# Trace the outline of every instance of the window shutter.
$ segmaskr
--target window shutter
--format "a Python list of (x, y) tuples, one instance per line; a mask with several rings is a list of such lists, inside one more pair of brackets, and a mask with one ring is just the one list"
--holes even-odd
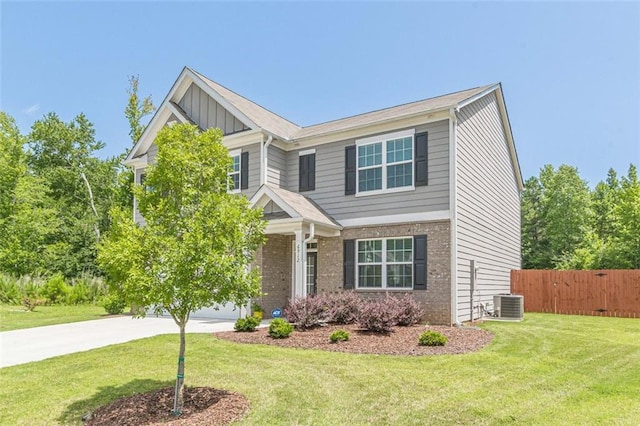
[(351, 239), (352, 240), (343, 240), (343, 283), (344, 281), (343, 289), (355, 289), (355, 240)]
[(240, 182), (240, 189), (248, 189), (248, 174), (249, 170), (248, 165), (249, 152), (242, 152), (241, 155), (240, 167), (241, 171)]
[(427, 167), (428, 161), (427, 157), (428, 143), (428, 132), (420, 133), (415, 135), (415, 186), (427, 186), (427, 175), (428, 171)]
[(356, 165), (356, 145), (345, 147), (345, 195), (352, 195), (356, 193), (356, 174), (357, 170)]
[(299, 192), (315, 190), (315, 154), (307, 154), (299, 157)]
[(427, 235), (416, 235), (414, 238), (414, 290), (426, 290), (427, 286)]

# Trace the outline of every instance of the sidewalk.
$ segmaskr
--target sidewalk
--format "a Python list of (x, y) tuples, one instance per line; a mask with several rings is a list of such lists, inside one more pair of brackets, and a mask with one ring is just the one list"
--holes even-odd
[[(150, 317), (137, 319), (127, 316), (119, 317), (9, 331), (0, 333), (0, 368), (32, 362), (70, 353), (79, 352), (157, 335), (179, 333), (178, 327), (172, 319), (167, 317)], [(187, 325), (187, 333), (208, 333), (233, 330), (234, 322), (227, 320), (203, 319), (190, 319)]]

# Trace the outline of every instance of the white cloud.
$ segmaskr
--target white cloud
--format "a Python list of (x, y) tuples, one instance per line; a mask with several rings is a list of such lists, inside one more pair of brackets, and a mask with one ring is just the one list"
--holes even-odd
[(36, 113), (40, 108), (39, 104), (34, 104), (23, 110), (21, 111), (25, 114), (29, 116), (30, 116)]

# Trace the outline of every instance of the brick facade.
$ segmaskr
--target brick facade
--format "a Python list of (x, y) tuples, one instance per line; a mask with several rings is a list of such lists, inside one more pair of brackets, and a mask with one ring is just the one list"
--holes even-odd
[[(350, 228), (343, 229), (341, 237), (330, 238), (318, 237), (317, 264), (317, 289), (319, 294), (343, 291), (343, 239), (381, 238), (420, 235), (427, 234), (427, 289), (409, 292), (422, 304), (426, 312), (425, 319), (431, 324), (451, 324), (451, 270), (450, 221), (439, 221), (412, 224)], [(265, 317), (269, 317), (270, 311), (276, 307), (284, 307), (291, 295), (292, 251), (293, 236), (269, 235), (267, 244), (258, 253), (257, 263), (261, 266), (263, 290), (267, 295), (262, 298), (261, 304), (265, 312)], [(356, 290), (364, 298), (384, 297), (387, 291), (383, 290)], [(402, 294), (406, 292), (393, 290), (391, 294)]]
[(284, 308), (290, 298), (292, 289), (292, 246), (293, 236), (272, 234), (267, 236), (267, 243), (257, 252), (256, 263), (260, 269), (262, 276), (262, 292), (266, 293), (259, 302), (263, 309), (265, 318), (270, 318), (272, 309), (277, 308)]

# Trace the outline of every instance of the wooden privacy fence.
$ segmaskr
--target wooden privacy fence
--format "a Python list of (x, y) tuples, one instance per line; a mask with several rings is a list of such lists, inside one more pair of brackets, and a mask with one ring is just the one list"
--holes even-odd
[(640, 270), (582, 270), (578, 271), (534, 270), (511, 270), (511, 294), (524, 295), (524, 306), (525, 312), (541, 312), (563, 314), (640, 318)]

